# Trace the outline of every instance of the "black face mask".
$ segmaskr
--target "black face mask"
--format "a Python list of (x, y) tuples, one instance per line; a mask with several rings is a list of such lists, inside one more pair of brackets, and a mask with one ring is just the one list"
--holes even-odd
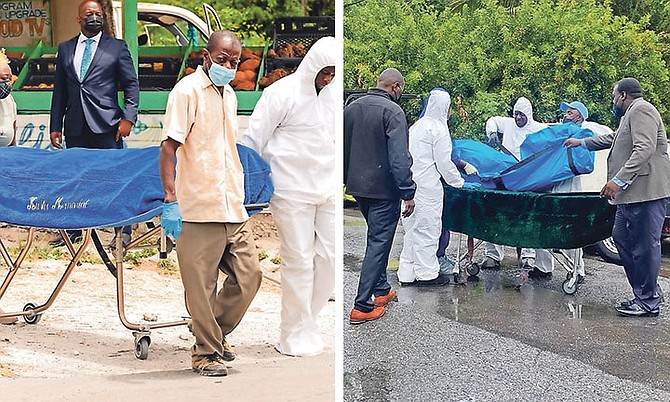
[(10, 82), (8, 81), (3, 81), (1, 82), (0, 83), (0, 100), (5, 98), (9, 96), (10, 93), (12, 88)]
[(99, 33), (102, 29), (103, 25), (103, 21), (101, 17), (97, 15), (89, 15), (91, 16), (87, 16), (84, 20), (84, 26), (87, 31), (91, 33), (95, 34)]

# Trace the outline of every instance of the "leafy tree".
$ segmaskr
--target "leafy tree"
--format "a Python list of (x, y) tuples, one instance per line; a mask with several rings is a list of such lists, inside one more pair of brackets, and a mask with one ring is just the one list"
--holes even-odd
[[(248, 45), (261, 45), (272, 38), (274, 27), (274, 21), (277, 17), (334, 15), (335, 4), (333, 0), (212, 0), (208, 2), (217, 12), (224, 28), (238, 32)], [(204, 15), (202, 7), (203, 0), (145, 0), (154, 3), (162, 3), (181, 7), (194, 12), (204, 19)]]
[(450, 121), (454, 137), (482, 138), (485, 120), (492, 115), (507, 115), (518, 96), (525, 96), (533, 102), (536, 120), (552, 121), (560, 115), (559, 105), (562, 100), (579, 100), (585, 103), (595, 119), (612, 126), (610, 109), (612, 85), (623, 76), (635, 76), (640, 80), (646, 93), (645, 97), (655, 104), (666, 120), (670, 117), (663, 101), (670, 93), (670, 80), (658, 36), (623, 17), (615, 16), (610, 9), (591, 0), (521, 0), (512, 13), (496, 0), (482, 0), (480, 8), (470, 9), (466, 6), (463, 13), (444, 13), (424, 1), (398, 2), (394, 0), (379, 0), (375, 2), (368, 1), (344, 9), (345, 85), (349, 88), (364, 88), (374, 86), (376, 76), (386, 67), (397, 67), (406, 77), (406, 92), (425, 93), (434, 87), (442, 87), (449, 90), (454, 100), (461, 95), (463, 105)]

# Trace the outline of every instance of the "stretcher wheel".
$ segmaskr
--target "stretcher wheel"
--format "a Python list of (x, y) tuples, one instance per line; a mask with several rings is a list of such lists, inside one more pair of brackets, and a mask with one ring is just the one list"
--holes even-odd
[(565, 293), (569, 295), (572, 295), (576, 293), (577, 287), (577, 282), (575, 281), (571, 287), (570, 284), (571, 279), (565, 279), (562, 284), (562, 288)]
[[(40, 321), (42, 314), (36, 314), (31, 314), (22, 316), (26, 323), (31, 324), (36, 324)], [(23, 311), (32, 311), (34, 310), (36, 306), (32, 303), (28, 303), (24, 306)]]
[(471, 263), (467, 268), (467, 272), (469, 276), (476, 276), (479, 274), (480, 270), (479, 264), (477, 263)]
[(144, 336), (135, 341), (135, 355), (137, 359), (143, 360), (147, 359), (149, 352), (149, 346), (151, 342), (150, 337)]

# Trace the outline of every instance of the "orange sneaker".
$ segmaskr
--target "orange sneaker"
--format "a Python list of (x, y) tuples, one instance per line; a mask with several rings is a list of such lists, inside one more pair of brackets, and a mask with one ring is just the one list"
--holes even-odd
[(350, 324), (354, 325), (363, 323), (369, 321), (375, 320), (379, 318), (384, 315), (385, 311), (384, 307), (374, 307), (373, 311), (367, 312), (363, 312), (354, 308), (350, 314)]
[(383, 296), (375, 296), (374, 299), (374, 305), (377, 307), (383, 307), (387, 305), (390, 301), (396, 300), (396, 294), (395, 289), (391, 288), (388, 294)]

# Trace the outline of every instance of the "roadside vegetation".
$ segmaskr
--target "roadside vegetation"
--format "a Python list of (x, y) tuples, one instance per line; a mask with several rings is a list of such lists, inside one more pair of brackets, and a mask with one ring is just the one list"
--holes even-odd
[[(580, 100), (587, 105), (593, 120), (612, 126), (617, 126), (610, 111), (612, 87), (616, 81), (626, 76), (635, 76), (642, 83), (646, 98), (658, 108), (666, 123), (670, 123), (670, 111), (665, 101), (670, 95), (670, 77), (667, 66), (670, 56), (667, 31), (670, 7), (663, 2), (637, 2), (639, 7), (626, 7), (626, 2), (583, 0), (459, 1), (397, 0), (357, 1), (346, 0), (344, 11), (344, 88), (361, 89), (373, 87), (377, 75), (386, 67), (396, 67), (406, 78), (405, 93), (425, 94), (433, 88), (442, 87), (451, 92), (454, 111), (450, 120), (453, 138), (483, 139), (485, 119), (494, 115), (507, 115), (516, 99), (521, 96), (529, 98), (534, 106), (536, 120), (550, 122), (560, 118), (560, 101)], [(410, 105), (407, 109), (410, 120), (416, 119), (417, 105)]]

